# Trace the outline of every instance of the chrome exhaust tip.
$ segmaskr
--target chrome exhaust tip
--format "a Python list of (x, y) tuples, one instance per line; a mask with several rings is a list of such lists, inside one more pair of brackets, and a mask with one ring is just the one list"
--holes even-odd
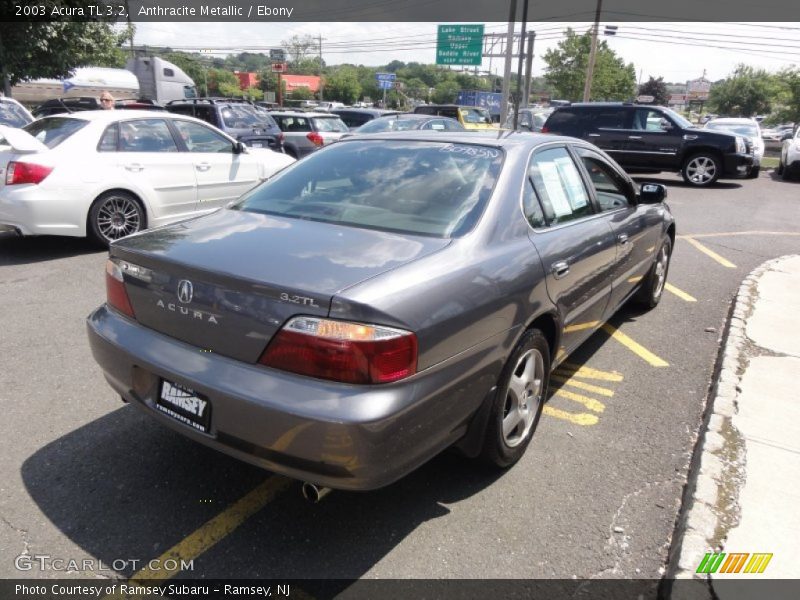
[(313, 504), (319, 503), (326, 495), (332, 491), (331, 488), (317, 486), (315, 483), (304, 482), (302, 486), (302, 495), (307, 501)]

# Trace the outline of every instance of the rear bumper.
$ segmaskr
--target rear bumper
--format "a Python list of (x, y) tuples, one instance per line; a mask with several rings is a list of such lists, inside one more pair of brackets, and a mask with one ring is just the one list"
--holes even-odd
[[(464, 436), (472, 416), (492, 388), (499, 373), (499, 361), (492, 360), (486, 352), (467, 358), (454, 359), (395, 384), (379, 386), (354, 386), (293, 375), (206, 352), (143, 327), (103, 306), (88, 316), (87, 325), (92, 352), (113, 389), (125, 399), (179, 433), (236, 458), (294, 478), (334, 488), (357, 490), (377, 489), (399, 479)], [(211, 405), (211, 426), (208, 434), (196, 430), (161, 413), (154, 407), (162, 379), (189, 387), (208, 399)]]
[(24, 184), (17, 186), (6, 186), (0, 189), (0, 225), (15, 230), (21, 235), (58, 235), (83, 237), (86, 233), (85, 226), (85, 214), (74, 200), (70, 200), (71, 190), (49, 190), (44, 187), (31, 184)]

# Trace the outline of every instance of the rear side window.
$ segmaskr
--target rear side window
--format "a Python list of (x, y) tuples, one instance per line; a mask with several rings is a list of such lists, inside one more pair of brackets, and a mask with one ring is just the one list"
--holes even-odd
[(43, 143), (49, 148), (54, 148), (79, 130), (86, 126), (89, 122), (81, 119), (57, 117), (39, 119), (22, 128), (28, 133)]
[(629, 129), (631, 126), (630, 122), (631, 112), (624, 109), (618, 109), (612, 108), (608, 109), (597, 110), (592, 113), (590, 120), (593, 129)]
[(309, 122), (307, 118), (303, 117), (282, 116), (280, 117), (274, 117), (282, 131), (287, 132), (306, 132), (311, 131)]
[(98, 146), (98, 151), (103, 152), (117, 152), (119, 136), (119, 126), (115, 123), (108, 127), (105, 131)]
[(580, 137), (583, 126), (583, 115), (573, 109), (560, 109), (553, 112), (547, 120), (546, 124), (548, 132), (557, 134), (572, 135)]
[(315, 130), (322, 132), (341, 132), (343, 133), (348, 131), (348, 127), (338, 118), (331, 118), (312, 118)]
[(535, 188), (548, 224), (558, 224), (593, 214), (593, 209), (579, 171), (573, 160), (565, 148), (553, 148), (537, 153), (532, 159), (528, 174)]

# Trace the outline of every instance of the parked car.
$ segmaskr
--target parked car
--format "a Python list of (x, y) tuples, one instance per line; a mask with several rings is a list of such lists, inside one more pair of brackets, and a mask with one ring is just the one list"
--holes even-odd
[(0, 224), (12, 228), (22, 235), (41, 235), (90, 236), (102, 245), (149, 227), (162, 225), (213, 210), (235, 199), (293, 161), (290, 157), (266, 150), (250, 149), (202, 121), (165, 112), (133, 111), (89, 111), (42, 118), (18, 130), (0, 126), (0, 174)]
[(405, 113), (377, 118), (341, 137), (348, 137), (353, 134), (360, 134), (383, 133), (393, 131), (425, 130), (440, 131), (464, 131), (464, 127), (456, 120), (445, 117)]
[(743, 118), (726, 118), (713, 119), (707, 122), (703, 128), (718, 131), (722, 131), (745, 137), (749, 140), (753, 149), (753, 165), (748, 175), (751, 179), (759, 176), (761, 163), (764, 156), (765, 146), (758, 122), (753, 119)]
[(777, 170), (778, 174), (782, 175), (783, 180), (789, 180), (800, 176), (800, 128), (795, 133), (794, 137), (790, 139), (784, 140), (781, 149), (781, 153)]
[(280, 129), (269, 112), (257, 108), (246, 101), (227, 98), (197, 98), (170, 102), (165, 106), (168, 112), (195, 117), (207, 122), (239, 141), (253, 148), (268, 148), (277, 152), (283, 152), (283, 137)]
[(337, 115), (312, 112), (272, 112), (271, 115), (277, 123), (284, 135), (284, 146), (286, 153), (295, 158), (301, 158), (328, 144), (336, 141), (349, 130)]
[(365, 108), (346, 107), (342, 108), (333, 108), (330, 112), (336, 115), (346, 124), (348, 128), (353, 129), (357, 128), (375, 119), (392, 115), (401, 114), (397, 111), (371, 108)]
[(747, 176), (753, 164), (753, 156), (745, 137), (697, 128), (681, 116), (668, 108), (621, 103), (580, 103), (556, 108), (543, 127), (542, 132), (576, 137), (589, 141), (608, 152), (630, 173), (669, 171), (680, 172), (685, 182), (696, 187), (708, 187), (721, 178), (734, 178)]
[(238, 204), (203, 217), (113, 243), (106, 269), (107, 301), (87, 318), (91, 350), (114, 391), (161, 423), (198, 442), (267, 469), (319, 486), (363, 490), (389, 485), (451, 445), (502, 469), (519, 461), (534, 434), (547, 394), (550, 372), (630, 298), (650, 309), (659, 303), (665, 284), (676, 230), (661, 184), (636, 185), (604, 152), (581, 140), (515, 133), (422, 132), (416, 131), (347, 138), (309, 156), (244, 196)]
[[(552, 110), (539, 108), (520, 108), (518, 116), (518, 129), (523, 131), (536, 132), (541, 132), (543, 126)], [(511, 111), (506, 120), (504, 127), (508, 129), (513, 129), (513, 123), (514, 115)]]
[(24, 106), (14, 99), (0, 96), (0, 125), (4, 125), (17, 128), (22, 127), (34, 120), (33, 116)]
[(433, 105), (422, 105), (415, 107), (414, 113), (418, 114), (437, 115), (452, 118), (462, 124), (465, 129), (470, 130), (496, 130), (500, 127), (493, 122), (489, 111), (484, 108), (469, 106), (462, 106), (453, 104), (439, 105), (431, 104)]
[[(33, 109), (33, 116), (37, 118), (59, 114), (98, 110), (103, 109), (98, 97), (90, 96), (86, 97), (57, 98), (46, 101)], [(144, 110), (163, 111), (165, 107), (155, 102), (147, 99), (126, 98), (114, 100), (114, 108), (118, 110)]]

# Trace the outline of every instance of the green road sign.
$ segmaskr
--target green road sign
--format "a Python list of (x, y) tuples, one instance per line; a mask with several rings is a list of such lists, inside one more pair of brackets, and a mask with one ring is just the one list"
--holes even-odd
[(484, 24), (462, 24), (458, 25), (438, 25), (436, 64), (447, 65), (480, 65), (482, 61), (482, 56)]

